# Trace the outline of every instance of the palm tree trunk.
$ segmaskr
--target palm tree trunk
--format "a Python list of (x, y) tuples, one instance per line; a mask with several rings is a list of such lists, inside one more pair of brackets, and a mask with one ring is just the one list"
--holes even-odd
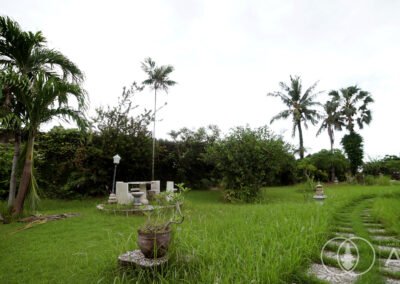
[(12, 207), (14, 205), (15, 199), (16, 188), (17, 178), (17, 166), (20, 153), (21, 139), (21, 132), (19, 129), (15, 135), (14, 154), (12, 164), (12, 168), (10, 180), (10, 187), (9, 192), (8, 207)]
[[(331, 155), (333, 155), (334, 136), (333, 130), (331, 126), (332, 125), (328, 125), (328, 132), (330, 140), (331, 148)], [(335, 178), (335, 169), (333, 163), (331, 166), (331, 181), (334, 182)]]
[(13, 215), (20, 215), (22, 212), (25, 199), (31, 179), (32, 171), (33, 150), (34, 142), (34, 138), (35, 138), (34, 134), (30, 134), (28, 140), (27, 144), (26, 157), (24, 166), (18, 190), (18, 192), (12, 212)]
[(155, 134), (156, 116), (156, 90), (155, 88), (155, 92), (154, 109), (154, 114), (153, 131), (152, 152), (152, 179), (150, 180), (154, 180), (154, 169), (155, 151)]
[(302, 134), (301, 121), (299, 121), (297, 126), (298, 126), (299, 135), (300, 145), (299, 153), (300, 155), (300, 159), (303, 159), (304, 157), (304, 153), (303, 138)]

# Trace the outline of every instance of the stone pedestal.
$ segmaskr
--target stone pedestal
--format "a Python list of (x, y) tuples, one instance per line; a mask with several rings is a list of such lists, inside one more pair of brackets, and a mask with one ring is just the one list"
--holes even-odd
[(142, 269), (156, 269), (167, 263), (167, 262), (169, 258), (167, 254), (163, 257), (155, 259), (152, 259), (146, 258), (140, 250), (135, 250), (133, 251), (129, 251), (124, 254), (118, 256), (118, 263), (121, 265), (134, 267)]
[(313, 198), (317, 203), (322, 204), (324, 203), (324, 201), (327, 197), (325, 194), (324, 196), (323, 187), (321, 184), (318, 184), (316, 187), (316, 195), (313, 196)]
[(128, 184), (123, 182), (116, 182), (116, 195), (118, 204), (125, 205), (131, 204), (133, 202), (133, 198), (131, 194), (129, 194), (128, 189)]
[[(168, 193), (172, 193), (178, 190), (175, 188), (174, 187), (174, 182), (172, 181), (167, 181), (166, 188), (166, 192)], [(170, 198), (167, 194), (166, 199), (168, 201), (170, 201)]]
[(147, 188), (146, 184), (140, 184), (139, 186), (140, 190), (143, 194), (140, 200), (140, 202), (144, 205), (148, 205), (149, 203), (148, 199), (147, 198)]
[[(141, 204), (142, 206), (141, 199), (144, 194), (143, 192), (139, 191), (135, 191), (131, 192), (131, 194), (133, 197), (134, 198), (133, 203), (134, 206), (141, 206)], [(142, 205), (147, 205), (148, 204), (144, 204)]]
[(109, 195), (108, 203), (111, 204), (115, 204), (117, 203), (117, 199), (116, 194), (112, 193)]
[(156, 181), (151, 181), (151, 190), (153, 191), (157, 193), (155, 194), (159, 194), (160, 192), (160, 181), (158, 180)]

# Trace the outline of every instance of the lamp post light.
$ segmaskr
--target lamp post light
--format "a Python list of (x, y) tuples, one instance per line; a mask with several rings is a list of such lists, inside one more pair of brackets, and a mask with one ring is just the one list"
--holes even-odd
[(111, 193), (109, 197), (108, 203), (117, 203), (117, 200), (115, 192), (115, 183), (116, 173), (117, 167), (121, 159), (121, 158), (118, 154), (114, 156), (113, 156), (114, 170), (113, 180), (112, 189)]

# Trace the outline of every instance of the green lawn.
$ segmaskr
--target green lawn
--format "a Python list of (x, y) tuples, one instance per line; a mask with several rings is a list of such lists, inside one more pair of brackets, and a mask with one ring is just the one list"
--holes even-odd
[[(304, 273), (312, 262), (317, 261), (321, 248), (344, 217), (350, 219), (357, 234), (365, 233), (360, 226), (358, 212), (369, 205), (374, 218), (383, 222), (393, 233), (400, 234), (399, 214), (400, 198), (400, 186), (331, 186), (324, 189), (328, 198), (323, 206), (310, 202), (305, 202), (300, 187), (280, 187), (268, 188), (263, 191), (263, 201), (259, 204), (227, 204), (222, 201), (221, 193), (217, 191), (193, 191), (188, 194), (185, 203), (187, 218), (183, 224), (174, 228), (174, 239), (170, 252), (171, 259), (167, 269), (159, 273), (147, 272), (134, 272), (120, 268), (117, 264), (117, 256), (129, 250), (137, 249), (137, 230), (144, 221), (144, 216), (122, 216), (98, 211), (95, 206), (103, 200), (67, 201), (46, 200), (42, 202), (41, 214), (74, 213), (82, 213), (84, 216), (50, 222), (10, 235), (8, 233), (24, 225), (19, 223), (0, 225), (0, 283), (139, 283), (154, 282), (221, 283), (302, 283), (319, 282)], [(372, 270), (361, 283), (376, 283), (382, 278), (376, 270)]]

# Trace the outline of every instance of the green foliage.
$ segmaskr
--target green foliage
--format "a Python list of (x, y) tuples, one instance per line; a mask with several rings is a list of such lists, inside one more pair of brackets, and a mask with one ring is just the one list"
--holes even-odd
[(259, 189), (263, 186), (283, 183), (294, 180), (295, 164), (294, 158), (290, 151), (292, 150), (290, 145), (286, 144), (281, 138), (272, 134), (267, 127), (263, 127), (253, 130), (248, 127), (238, 127), (233, 129), (229, 135), (208, 149), (208, 159), (215, 160), (217, 169), (220, 171), (227, 189), (233, 190), (226, 194), (230, 200), (236, 198), (248, 202), (253, 201), (258, 198)]
[(181, 224), (184, 220), (184, 216), (180, 207), (183, 203), (184, 199), (184, 194), (191, 190), (182, 183), (176, 185), (178, 189), (176, 192), (163, 192), (159, 194), (154, 197), (156, 202), (153, 206), (153, 211), (145, 211), (144, 213), (147, 217), (146, 224), (140, 229), (144, 232), (153, 233), (161, 232), (167, 230), (170, 224)]
[(343, 146), (348, 158), (350, 162), (350, 169), (352, 174), (355, 175), (358, 171), (359, 167), (362, 165), (363, 155), (363, 138), (358, 134), (353, 131), (343, 137), (341, 143)]
[(388, 175), (390, 176), (396, 173), (400, 172), (400, 157), (399, 157), (392, 155), (386, 155), (384, 158), (380, 159), (371, 159), (370, 161), (363, 164), (363, 173), (365, 174), (372, 175), (376, 176), (380, 174)]
[(215, 169), (215, 161), (211, 159), (207, 159), (206, 154), (207, 148), (212, 146), (219, 139), (220, 131), (216, 125), (210, 125), (207, 127), (202, 127), (196, 130), (191, 130), (187, 128), (183, 128), (177, 131), (172, 131), (168, 134), (172, 137), (172, 141), (164, 140), (159, 141), (160, 147), (156, 170), (156, 176), (162, 180), (175, 180), (182, 182), (195, 189), (207, 189), (214, 185), (218, 182), (219, 176)]
[(332, 166), (335, 171), (335, 175), (339, 181), (346, 181), (346, 174), (349, 169), (349, 162), (344, 155), (341, 150), (335, 149), (331, 151), (324, 149), (316, 153), (315, 153), (309, 157), (311, 164), (315, 166), (319, 170), (323, 172), (327, 179), (320, 179), (320, 181), (325, 181), (332, 180)]
[(390, 177), (381, 175), (377, 177), (376, 176), (366, 175), (363, 180), (364, 184), (367, 185), (377, 185), (386, 186), (390, 185)]
[(4, 199), (8, 196), (10, 179), (11, 169), (13, 154), (14, 153), (12, 144), (10, 144), (0, 143), (0, 199)]

